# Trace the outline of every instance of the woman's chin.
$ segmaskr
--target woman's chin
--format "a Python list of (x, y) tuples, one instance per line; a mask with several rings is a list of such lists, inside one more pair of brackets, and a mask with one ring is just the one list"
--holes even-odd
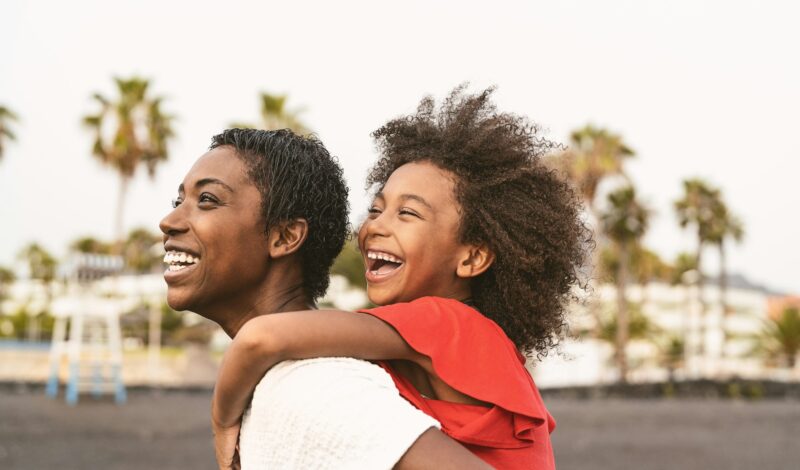
[(169, 289), (167, 296), (167, 303), (170, 308), (176, 311), (181, 311), (192, 310), (191, 305), (190, 299), (186, 295), (182, 295), (182, 293), (174, 291), (173, 289)]

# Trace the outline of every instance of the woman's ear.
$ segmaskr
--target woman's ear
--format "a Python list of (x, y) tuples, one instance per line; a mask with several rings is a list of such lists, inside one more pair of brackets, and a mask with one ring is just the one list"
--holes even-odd
[(495, 253), (485, 244), (479, 245), (469, 245), (457, 267), (456, 273), (458, 277), (465, 278), (475, 277), (485, 272), (493, 263), (495, 259)]
[(308, 222), (304, 219), (300, 218), (278, 224), (270, 230), (269, 239), (269, 254), (271, 258), (279, 258), (296, 252), (306, 240), (308, 233)]

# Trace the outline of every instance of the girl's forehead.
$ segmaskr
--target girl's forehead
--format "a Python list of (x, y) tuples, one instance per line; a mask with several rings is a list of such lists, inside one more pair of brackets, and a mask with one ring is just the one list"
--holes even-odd
[(432, 196), (448, 196), (452, 195), (455, 182), (455, 177), (448, 171), (440, 168), (432, 163), (425, 161), (420, 162), (408, 163), (397, 168), (389, 177), (380, 192), (386, 195), (391, 194), (404, 194), (411, 190), (417, 193), (421, 193), (428, 194)]

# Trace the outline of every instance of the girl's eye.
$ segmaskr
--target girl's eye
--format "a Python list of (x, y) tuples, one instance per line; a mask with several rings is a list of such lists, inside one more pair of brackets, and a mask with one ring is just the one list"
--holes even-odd
[(401, 209), (399, 212), (399, 214), (404, 215), (410, 215), (418, 218), (422, 218), (417, 213), (411, 210), (407, 209)]
[(368, 213), (372, 215), (376, 215), (381, 213), (381, 210), (378, 208), (374, 206), (373, 206), (368, 209)]
[(183, 202), (181, 198), (174, 198), (173, 200), (172, 198), (171, 204), (172, 208), (176, 208)]

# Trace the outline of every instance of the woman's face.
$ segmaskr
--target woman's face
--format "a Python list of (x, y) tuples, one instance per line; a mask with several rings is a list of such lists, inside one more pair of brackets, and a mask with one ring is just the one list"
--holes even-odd
[(369, 299), (377, 305), (409, 301), (424, 296), (436, 296), (454, 298), (469, 297), (469, 282), (455, 273), (460, 262), (470, 248), (459, 242), (458, 232), (460, 220), (459, 207), (454, 195), (454, 176), (428, 162), (404, 164), (392, 173), (370, 208), (368, 217), (359, 229), (359, 245), (367, 269), (366, 276)]
[(177, 310), (189, 310), (211, 317), (216, 308), (246, 301), (254, 296), (268, 269), (267, 237), (264, 232), (264, 223), (260, 213), (261, 199), (259, 191), (247, 176), (244, 163), (228, 145), (213, 149), (200, 157), (180, 184), (173, 210), (160, 223), (166, 253), (165, 258), (168, 268), (163, 275), (169, 288), (167, 299), (170, 306)]

